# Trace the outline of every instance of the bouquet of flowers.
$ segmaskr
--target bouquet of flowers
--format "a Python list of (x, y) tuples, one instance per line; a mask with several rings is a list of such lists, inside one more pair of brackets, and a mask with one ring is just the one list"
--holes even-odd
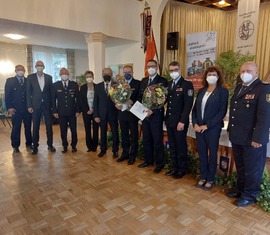
[(109, 94), (112, 100), (116, 105), (120, 105), (125, 106), (125, 104), (130, 98), (132, 93), (132, 89), (128, 83), (124, 81), (124, 82), (121, 80), (117, 80), (117, 82), (113, 84), (112, 85), (109, 90)]
[(168, 94), (167, 88), (166, 88), (161, 84), (153, 84), (155, 85), (148, 86), (145, 90), (143, 96), (142, 102), (144, 106), (145, 106), (149, 109), (154, 109), (161, 108), (164, 104), (166, 100), (167, 92)]

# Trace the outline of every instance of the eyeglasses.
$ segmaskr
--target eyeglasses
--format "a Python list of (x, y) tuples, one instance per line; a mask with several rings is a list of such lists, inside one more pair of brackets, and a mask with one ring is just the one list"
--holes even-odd
[(156, 68), (158, 66), (154, 65), (151, 65), (147, 66), (147, 68)]
[(169, 70), (169, 73), (176, 72), (177, 72), (181, 69), (176, 69), (172, 70)]

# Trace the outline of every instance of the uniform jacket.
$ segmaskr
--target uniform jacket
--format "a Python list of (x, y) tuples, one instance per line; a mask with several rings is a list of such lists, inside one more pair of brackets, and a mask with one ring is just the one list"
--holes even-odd
[(118, 119), (118, 113), (114, 103), (111, 99), (109, 95), (107, 95), (105, 90), (105, 86), (104, 82), (100, 82), (95, 86), (94, 103), (94, 113), (93, 117), (95, 118), (99, 117), (102, 120), (109, 120), (113, 121)]
[(52, 107), (53, 113), (58, 113), (59, 116), (75, 116), (77, 112), (78, 114), (80, 111), (80, 105), (79, 101), (80, 99), (79, 94), (78, 85), (76, 82), (72, 81), (69, 80), (67, 89), (64, 88), (63, 83), (62, 81), (58, 81), (53, 84), (52, 103)]
[(27, 109), (26, 96), (26, 92), (27, 78), (24, 77), (23, 80), (24, 82), (22, 86), (17, 77), (10, 77), (12, 78), (8, 78), (5, 85), (5, 98), (6, 108), (8, 109), (13, 108), (17, 111), (15, 112), (28, 112)]
[(182, 76), (172, 90), (172, 87), (173, 81), (170, 81), (168, 87), (167, 108), (166, 112), (165, 119), (166, 126), (171, 127), (176, 127), (179, 121), (180, 122), (181, 122), (188, 126), (189, 120), (189, 115), (192, 108), (193, 103), (194, 91), (193, 84), (189, 81), (185, 80)]
[[(81, 110), (83, 113), (87, 113), (89, 110), (90, 109), (88, 103), (87, 96), (88, 88), (87, 83), (83, 85), (82, 85), (80, 89), (80, 100)], [(95, 91), (95, 86), (97, 85), (93, 84), (94, 86), (94, 93)]]
[[(138, 97), (140, 89), (140, 81), (133, 78), (132, 79), (130, 83), (130, 87), (133, 89), (132, 94), (130, 98), (133, 102), (133, 105), (138, 99)], [(123, 111), (118, 111), (118, 117), (119, 121), (138, 121), (138, 118), (129, 111), (127, 110)]]
[(260, 79), (258, 78), (243, 91), (239, 93), (242, 86), (241, 83), (237, 85), (230, 103), (230, 114), (228, 130), (229, 132), (229, 138), (232, 143), (240, 145), (250, 145), (252, 141), (262, 144), (268, 143), (269, 139), (270, 115), (270, 85), (262, 83)]
[(203, 125), (207, 125), (208, 128), (222, 128), (224, 125), (223, 119), (227, 112), (228, 100), (228, 90), (221, 86), (217, 86), (208, 98), (206, 104), (205, 103), (204, 116), (202, 120), (202, 116), (201, 108), (202, 104), (202, 100), (207, 90), (207, 87), (201, 88), (198, 92), (196, 100), (193, 108), (192, 115), (192, 122), (193, 126), (196, 124), (200, 126)]
[(28, 75), (27, 80), (28, 78), (27, 85), (27, 107), (35, 109), (40, 108), (42, 101), (46, 108), (52, 109), (51, 108), (51, 103), (52, 87), (53, 81), (52, 83), (52, 78), (49, 74), (44, 74), (45, 83), (43, 91), (41, 91), (36, 73)]
[[(153, 113), (148, 119), (149, 121), (154, 122), (158, 121), (159, 122), (164, 120), (164, 109), (163, 107), (159, 109), (152, 109)], [(144, 91), (148, 85), (149, 79), (149, 77), (146, 77), (142, 79), (140, 85), (139, 97), (138, 99), (141, 103)], [(161, 75), (156, 75), (156, 76), (153, 81), (152, 81), (150, 85), (157, 84), (161, 84), (165, 87), (169, 86), (168, 85), (168, 83), (166, 79), (165, 78), (160, 76)]]

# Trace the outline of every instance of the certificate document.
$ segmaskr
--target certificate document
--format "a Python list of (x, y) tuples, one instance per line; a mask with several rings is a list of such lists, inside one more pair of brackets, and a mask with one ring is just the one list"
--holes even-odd
[(136, 101), (134, 105), (131, 107), (130, 112), (131, 112), (141, 120), (143, 121), (146, 116), (147, 116), (147, 112), (148, 108), (146, 108), (143, 104), (138, 101)]

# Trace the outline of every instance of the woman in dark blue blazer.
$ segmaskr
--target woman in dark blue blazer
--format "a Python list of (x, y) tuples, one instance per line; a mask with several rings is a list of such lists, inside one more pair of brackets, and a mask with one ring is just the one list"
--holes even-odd
[(222, 86), (223, 84), (223, 78), (219, 68), (212, 66), (206, 69), (203, 76), (203, 83), (204, 87), (199, 90), (197, 96), (192, 113), (192, 123), (196, 134), (197, 146), (200, 162), (200, 179), (196, 186), (196, 187), (205, 189), (206, 190), (210, 190), (213, 186), (216, 173), (217, 163), (217, 155), (221, 130), (224, 125), (223, 120), (227, 112), (228, 100), (228, 90)]

